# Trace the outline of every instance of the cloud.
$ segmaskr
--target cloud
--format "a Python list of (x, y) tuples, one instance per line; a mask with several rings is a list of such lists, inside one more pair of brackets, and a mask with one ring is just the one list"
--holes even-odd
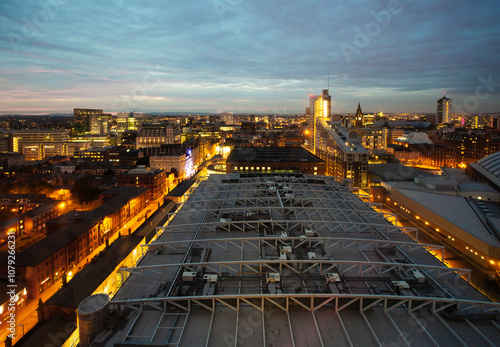
[[(474, 93), (479, 77), (492, 74), (495, 81), (500, 79), (500, 69), (496, 61), (500, 51), (499, 1), (423, 1), (400, 0), (398, 10), (384, 24), (380, 20), (389, 9), (389, 1), (356, 0), (339, 4), (329, 1), (225, 0), (203, 1), (89, 1), (63, 0), (23, 1), (5, 0), (0, 5), (0, 69), (2, 109), (22, 111), (26, 104), (31, 109), (49, 110), (53, 105), (69, 111), (83, 103), (88, 107), (111, 107), (117, 98), (134, 95), (154, 70), (161, 81), (143, 95), (137, 105), (146, 110), (196, 110), (236, 109), (245, 111), (285, 109), (289, 112), (302, 112), (308, 103), (307, 94), (320, 93), (330, 75), (335, 112), (352, 112), (360, 101), (366, 109), (386, 112), (435, 111), (435, 102), (443, 89), (457, 102)], [(493, 97), (479, 105), (479, 112), (500, 112), (500, 103)], [(347, 59), (342, 45), (356, 48)], [(367, 39), (361, 46), (356, 40), (364, 35)]]

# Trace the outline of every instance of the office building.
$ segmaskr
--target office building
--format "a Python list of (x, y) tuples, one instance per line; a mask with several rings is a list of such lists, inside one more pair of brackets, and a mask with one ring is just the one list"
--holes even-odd
[(157, 229), (157, 239), (143, 247), (148, 250), (139, 264), (121, 267), (116, 282), (118, 289), (85, 299), (79, 307), (80, 322), (79, 337), (82, 346), (98, 342), (110, 346), (157, 345), (198, 346), (388, 346), (396, 343), (409, 346), (500, 344), (500, 335), (496, 321), (500, 304), (489, 300), (467, 283), (470, 270), (447, 267), (429, 251), (442, 255), (443, 246), (416, 243), (407, 234), (413, 230), (391, 224), (346, 187), (329, 177), (298, 174), (252, 174), (213, 175), (199, 183), (169, 222)]
[(88, 133), (97, 134), (101, 134), (100, 132), (96, 132), (99, 128), (98, 124), (103, 114), (103, 109), (88, 109), (74, 108), (74, 130), (76, 134), (90, 134)]
[(318, 118), (319, 119), (330, 120), (331, 112), (331, 97), (327, 89), (322, 91), (322, 95), (310, 95), (309, 102), (309, 108), (306, 109), (306, 113), (308, 117), (308, 122), (309, 126), (308, 133), (308, 149), (314, 154), (316, 154), (316, 140), (317, 126), (316, 122)]
[(30, 145), (43, 143), (62, 142), (69, 142), (69, 130), (62, 130), (32, 129), (24, 129), (22, 130), (16, 130), (12, 131), (13, 145), (13, 151), (16, 152), (23, 153), (25, 144), (29, 143)]
[(101, 113), (103, 114), (91, 114), (90, 117), (90, 134), (93, 135), (105, 135), (109, 134), (111, 125), (112, 118), (111, 114), (107, 114)]
[(139, 122), (143, 115), (141, 114), (136, 114), (133, 112), (128, 113), (124, 112), (121, 112), (117, 114), (116, 122), (117, 122), (116, 132), (118, 137), (122, 136), (124, 132), (129, 131), (137, 131)]
[(452, 120), (451, 115), (452, 99), (448, 98), (444, 95), (442, 98), (437, 101), (437, 120), (438, 124), (450, 124)]

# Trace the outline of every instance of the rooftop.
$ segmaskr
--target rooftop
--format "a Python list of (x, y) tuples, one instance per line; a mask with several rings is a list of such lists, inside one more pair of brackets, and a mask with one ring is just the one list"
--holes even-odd
[(370, 164), (368, 168), (369, 173), (377, 176), (381, 179), (385, 181), (413, 181), (416, 176), (423, 175), (432, 175), (425, 171), (397, 163), (385, 163), (383, 164)]
[[(352, 141), (349, 140), (350, 135), (347, 129), (339, 125), (334, 125), (332, 126), (327, 122), (323, 120), (320, 120), (321, 123), (326, 130), (330, 135), (342, 149), (345, 153), (352, 153), (367, 154), (368, 152), (361, 144), (359, 141), (360, 140)], [(354, 132), (353, 135), (358, 136)]]
[(495, 235), (491, 233), (483, 223), (477, 212), (471, 205), (473, 203), (471, 199), (465, 197), (422, 191), (398, 189), (399, 192), (407, 196), (416, 202), (424, 206), (438, 215), (485, 242), (495, 247), (500, 247), (500, 240)]
[(132, 169), (120, 175), (124, 176), (143, 175), (154, 175), (159, 174), (159, 173), (164, 170), (156, 169), (158, 170), (143, 169), (135, 168), (137, 169)]
[(231, 152), (226, 162), (246, 162), (250, 163), (255, 162), (321, 162), (322, 160), (303, 148), (299, 147), (236, 147)]
[[(441, 253), (443, 246), (416, 244), (408, 235), (416, 230), (390, 224), (368, 203), (330, 177), (296, 174), (232, 174), (228, 175), (213, 175), (201, 182), (166, 226), (159, 226), (163, 232), (157, 240), (145, 246), (149, 251), (137, 267), (120, 269), (125, 276), (131, 275), (112, 299), (112, 307), (118, 308), (119, 327), (105, 332), (105, 346), (170, 344), (187, 346), (212, 345), (278, 346), (365, 345), (391, 345), (397, 341), (407, 345), (477, 344), (485, 340), (494, 346), (500, 343), (498, 324), (490, 320), (497, 316), (500, 304), (491, 303), (460, 277), (467, 278), (468, 270), (448, 268), (427, 251)], [(485, 319), (471, 321), (474, 316)]]

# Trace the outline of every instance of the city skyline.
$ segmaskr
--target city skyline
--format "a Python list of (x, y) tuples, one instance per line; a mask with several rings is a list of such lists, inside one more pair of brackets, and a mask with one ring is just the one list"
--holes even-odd
[(22, 6), (12, 0), (0, 3), (1, 31), (0, 113), (70, 113), (74, 107), (102, 109), (106, 112), (219, 112), (288, 114), (303, 113), (308, 104), (308, 96), (327, 88), (329, 75), (332, 113), (354, 113), (358, 103), (370, 112), (436, 112), (435, 100), (445, 91), (453, 100), (453, 111), (460, 113), (499, 113), (500, 69), (495, 61), (499, 54), (500, 28), (496, 21), (500, 11), (500, 1), (463, 2), (359, 1), (355, 4), (332, 4), (326, 1), (313, 3), (216, 0), (212, 2), (182, 3), (129, 2), (111, 1), (101, 5), (93, 1), (81, 3), (68, 0), (24, 1)]

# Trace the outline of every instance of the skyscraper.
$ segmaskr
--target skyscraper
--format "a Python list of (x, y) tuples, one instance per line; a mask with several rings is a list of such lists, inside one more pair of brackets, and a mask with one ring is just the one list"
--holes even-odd
[(451, 123), (451, 111), (452, 99), (446, 97), (444, 92), (444, 94), (441, 99), (437, 100), (437, 121), (440, 125), (441, 124)]
[(330, 120), (331, 112), (331, 97), (327, 89), (324, 89), (321, 95), (310, 95), (310, 105), (308, 109), (309, 127), (309, 136), (310, 150), (316, 155), (316, 119)]

